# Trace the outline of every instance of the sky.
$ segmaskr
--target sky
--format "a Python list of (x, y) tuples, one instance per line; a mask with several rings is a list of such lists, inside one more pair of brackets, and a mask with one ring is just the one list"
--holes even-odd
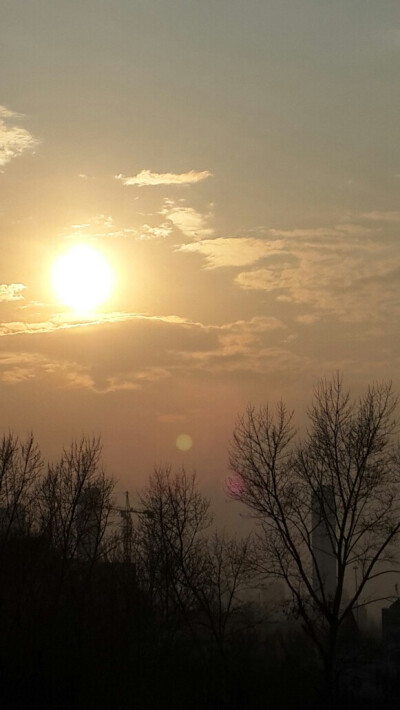
[[(106, 469), (119, 480), (119, 490), (137, 491), (155, 465), (170, 464), (197, 471), (201, 484), (224, 511), (229, 446), (235, 421), (249, 402), (264, 404), (282, 399), (295, 409), (300, 428), (316, 381), (339, 370), (355, 394), (374, 380), (391, 380), (399, 392), (400, 170), (400, 5), (389, 0), (20, 0), (3, 0), (0, 9), (0, 360), (0, 429), (23, 435), (32, 429), (47, 456), (56, 458), (62, 447), (83, 434), (102, 436)], [(82, 243), (101, 253), (115, 276), (111, 296), (91, 313), (80, 313), (60, 301), (54, 289), (54, 265), (63, 253)]]

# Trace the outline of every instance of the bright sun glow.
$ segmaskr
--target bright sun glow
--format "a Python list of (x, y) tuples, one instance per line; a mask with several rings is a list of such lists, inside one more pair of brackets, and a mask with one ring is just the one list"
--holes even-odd
[(54, 291), (61, 302), (79, 312), (88, 312), (92, 311), (105, 302), (110, 296), (114, 280), (113, 272), (103, 256), (94, 248), (82, 244), (74, 246), (58, 258), (54, 265), (52, 277)]

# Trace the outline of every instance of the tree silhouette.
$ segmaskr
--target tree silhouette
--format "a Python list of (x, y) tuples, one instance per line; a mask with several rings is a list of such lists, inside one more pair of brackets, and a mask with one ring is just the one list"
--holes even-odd
[(136, 533), (136, 548), (135, 553), (140, 581), (162, 615), (170, 642), (176, 633), (183, 619), (188, 623), (195, 603), (194, 591), (202, 574), (204, 557), (205, 533), (211, 523), (211, 518), (209, 502), (198, 490), (195, 473), (190, 476), (182, 469), (175, 474), (170, 467), (156, 469), (150, 477), (148, 485), (139, 496), (142, 508), (150, 514), (140, 517)]
[(60, 584), (61, 587), (73, 561), (79, 559), (88, 563), (90, 571), (96, 561), (105, 555), (106, 549), (104, 545), (112, 504), (111, 496), (115, 485), (114, 481), (106, 475), (101, 465), (101, 442), (97, 439), (88, 439), (84, 437), (78, 442), (73, 442), (69, 449), (65, 449), (57, 462), (48, 466), (47, 474), (40, 482), (36, 490), (39, 524), (39, 532), (46, 537), (57, 554), (60, 562)]
[(33, 511), (34, 495), (34, 490), (40, 478), (43, 467), (43, 463), (39, 448), (31, 433), (24, 442), (12, 433), (3, 436), (0, 442), (0, 535), (3, 545), (11, 537), (28, 533), (31, 529), (34, 521)]
[[(258, 410), (250, 406), (246, 414), (239, 419), (234, 435), (230, 458), (231, 466), (237, 477), (231, 488), (231, 495), (245, 504), (258, 522), (259, 568), (264, 574), (285, 580), (294, 608), (317, 648), (324, 665), (328, 684), (332, 685), (335, 675), (339, 633), (367, 590), (372, 580), (393, 570), (394, 546), (400, 534), (399, 458), (394, 415), (396, 400), (389, 385), (373, 385), (356, 401), (351, 401), (349, 393), (344, 390), (341, 378), (337, 376), (331, 381), (322, 381), (315, 390), (313, 402), (308, 412), (309, 430), (302, 440), (296, 442), (291, 413), (281, 404), (273, 414), (267, 406)], [(353, 566), (359, 569), (354, 589)], [(344, 590), (351, 574), (351, 584)]]

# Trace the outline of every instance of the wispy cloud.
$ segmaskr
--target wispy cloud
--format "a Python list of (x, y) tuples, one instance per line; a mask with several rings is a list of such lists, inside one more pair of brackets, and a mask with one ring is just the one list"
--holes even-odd
[(55, 315), (44, 321), (22, 322), (24, 321), (13, 321), (0, 323), (0, 336), (27, 335), (33, 334), (48, 333), (68, 329), (73, 329), (93, 327), (111, 323), (121, 323), (129, 321), (156, 321), (174, 324), (196, 326), (201, 326), (201, 324), (197, 324), (175, 315), (161, 316), (152, 316), (138, 313), (120, 312), (110, 312), (108, 313), (99, 313), (86, 317), (77, 317), (68, 313), (60, 313)]
[[(364, 243), (348, 234), (345, 238), (333, 241), (329, 238), (322, 239), (318, 244), (292, 238), (292, 249), (287, 242), (285, 248), (285, 259), (280, 266), (276, 264), (273, 269), (265, 260), (260, 268), (241, 272), (236, 277), (237, 285), (247, 290), (261, 290), (273, 293), (278, 301), (312, 306), (318, 314), (329, 313), (344, 321), (359, 322), (370, 320), (383, 321), (393, 319), (400, 310), (400, 303), (395, 285), (400, 267), (399, 255), (391, 243), (372, 238)], [(299, 322), (305, 323), (311, 320), (300, 317)], [(289, 250), (292, 260), (291, 264), (287, 257)]]
[(170, 200), (165, 200), (165, 206), (160, 213), (167, 219), (188, 238), (199, 241), (212, 236), (214, 232), (209, 223), (211, 218), (211, 214), (202, 214), (192, 207), (182, 205), (178, 205), (174, 202)]
[(24, 299), (23, 292), (26, 288), (25, 284), (17, 283), (12, 283), (10, 284), (0, 284), (0, 302), (17, 301)]
[(159, 367), (148, 367), (145, 369), (128, 373), (124, 376), (114, 376), (107, 378), (103, 384), (99, 387), (97, 385), (97, 391), (104, 392), (114, 392), (124, 390), (137, 390), (141, 389), (146, 385), (150, 385), (161, 381), (170, 377), (171, 373), (168, 369)]
[(355, 223), (341, 223), (331, 227), (310, 228), (306, 229), (272, 229), (268, 230), (270, 235), (274, 237), (315, 239), (342, 237), (346, 235), (360, 236), (368, 236), (374, 232), (371, 228)]
[(173, 226), (171, 221), (164, 220), (161, 224), (153, 225), (145, 223), (141, 227), (135, 228), (116, 224), (115, 220), (111, 215), (101, 214), (97, 214), (87, 219), (83, 222), (70, 225), (60, 236), (69, 239), (83, 239), (87, 240), (106, 239), (131, 238), (141, 240), (161, 240), (167, 238), (172, 232)]
[[(306, 348), (296, 353), (296, 343), (287, 325), (277, 318), (264, 316), (217, 325), (209, 325), (173, 316), (142, 316), (135, 314), (124, 314), (136, 316), (125, 322), (107, 321), (87, 330), (76, 328), (73, 338), (66, 330), (59, 329), (50, 336), (17, 334), (15, 338), (3, 339), (0, 355), (0, 380), (8, 385), (17, 387), (22, 383), (35, 380), (52, 388), (77, 388), (103, 394), (125, 390), (139, 391), (169, 389), (173, 382), (197, 378), (218, 383), (234, 378), (250, 377), (254, 383), (260, 376), (269, 389), (280, 383), (303, 381), (306, 372), (312, 380), (324, 372), (340, 368), (357, 372), (361, 364), (354, 355), (351, 362), (345, 353), (335, 360), (334, 353), (329, 352), (327, 361), (321, 352), (316, 356)], [(372, 354), (368, 361), (369, 365), (377, 366)], [(384, 361), (385, 355), (380, 346), (379, 355)]]
[(0, 354), (0, 380), (6, 384), (11, 385), (18, 385), (30, 380), (46, 380), (65, 387), (94, 388), (94, 383), (90, 375), (85, 368), (74, 362), (63, 360), (56, 360), (39, 353), (19, 352), (9, 352)]
[(237, 268), (249, 267), (233, 276), (237, 285), (245, 290), (271, 292), (277, 301), (297, 304), (308, 304), (319, 314), (330, 313), (344, 321), (360, 322), (369, 319), (389, 319), (400, 313), (400, 302), (394, 285), (400, 266), (400, 258), (397, 247), (390, 234), (386, 234), (384, 224), (374, 229), (356, 224), (340, 224), (330, 228), (296, 229), (284, 230), (270, 229), (260, 238), (248, 237), (207, 239), (175, 247), (180, 252), (201, 254), (205, 260), (205, 268), (212, 269), (223, 267)]
[(153, 226), (146, 224), (145, 223), (139, 231), (138, 238), (142, 240), (165, 239), (171, 234), (172, 230), (172, 225), (168, 222), (164, 222), (161, 225)]
[(63, 232), (61, 236), (74, 239), (78, 238), (93, 239), (110, 238), (108, 239), (117, 238), (134, 237), (138, 235), (137, 230), (130, 227), (123, 227), (116, 225), (112, 216), (103, 214), (97, 214), (80, 223), (73, 224)]
[[(115, 312), (80, 321), (62, 313), (46, 322), (22, 324), (14, 323), (3, 324), (2, 331), (12, 336), (0, 338), (0, 380), (12, 387), (36, 379), (47, 388), (80, 388), (103, 394), (121, 391), (147, 391), (166, 388), (177, 378), (212, 378), (227, 380), (231, 378), (267, 378), (268, 383), (288, 382), (309, 372), (315, 378), (325, 367), (327, 372), (339, 365), (354, 370), (357, 366), (355, 355), (352, 362), (346, 364), (347, 352), (333, 351), (323, 346), (316, 357), (305, 328), (315, 328), (313, 338), (326, 338), (326, 323), (317, 324), (317, 318), (323, 316), (331, 300), (331, 314), (352, 303), (340, 300), (330, 284), (321, 308), (317, 305), (325, 286), (321, 282), (316, 282), (316, 291), (306, 293), (307, 307), (299, 312), (298, 301), (293, 314), (284, 320), (271, 314), (217, 324), (202, 323), (175, 315), (153, 315)], [(361, 322), (351, 327), (354, 347), (363, 348), (365, 328)], [(372, 350), (366, 357), (374, 370), (378, 355), (383, 361), (386, 356), (380, 335), (376, 353)], [(300, 286), (293, 283), (293, 290), (276, 291), (293, 301), (297, 297)], [(343, 340), (349, 331), (345, 324), (345, 331), (336, 331)], [(354, 304), (358, 299), (358, 285), (354, 293)], [(367, 283), (365, 293), (376, 285)], [(332, 365), (338, 352), (341, 360)], [(393, 285), (398, 282), (393, 275)]]
[(298, 316), (297, 317), (296, 319), (298, 323), (305, 325), (312, 325), (319, 321), (321, 317), (315, 314), (303, 314)]
[(115, 179), (119, 180), (126, 186), (136, 186), (141, 187), (148, 186), (171, 185), (185, 185), (197, 183), (204, 180), (213, 174), (208, 170), (200, 171), (191, 170), (185, 173), (158, 173), (147, 170), (143, 170), (134, 176), (126, 176), (122, 174), (115, 175)]
[(20, 155), (27, 150), (33, 150), (38, 141), (31, 135), (29, 131), (15, 124), (20, 118), (19, 114), (9, 110), (5, 107), (0, 105), (0, 168), (4, 167), (14, 158)]
[(383, 222), (396, 223), (400, 222), (400, 211), (374, 211), (366, 213), (360, 215), (365, 219), (379, 222)]
[[(185, 319), (175, 315), (159, 316), (114, 313), (94, 321), (70, 322), (60, 316), (45, 323), (4, 323), (0, 331), (13, 337), (2, 339), (2, 352), (0, 356), (0, 379), (11, 385), (37, 377), (47, 379), (56, 386), (79, 386), (99, 392), (148, 388), (178, 373), (201, 373), (210, 366), (213, 372), (223, 372), (225, 365), (230, 372), (259, 370), (265, 347), (279, 342), (287, 327), (279, 320), (271, 316), (261, 316), (219, 325), (210, 325)], [(75, 328), (73, 339), (67, 334), (67, 328)], [(132, 338), (137, 344), (133, 353), (131, 346)], [(99, 337), (103, 347), (99, 351)], [(8, 347), (11, 352), (3, 352)]]
[(340, 224), (330, 228), (292, 229), (270, 229), (263, 232), (260, 237), (220, 237), (213, 239), (204, 239), (189, 244), (177, 245), (176, 250), (181, 252), (202, 254), (206, 260), (206, 268), (237, 267), (252, 265), (262, 260), (268, 260), (268, 268), (274, 270), (285, 267), (295, 266), (298, 261), (297, 250), (301, 247), (306, 249), (339, 250), (346, 248), (346, 241), (348, 237), (350, 248), (354, 245), (354, 239), (370, 236), (376, 233), (372, 229), (356, 224)]
[(214, 239), (204, 239), (201, 241), (177, 246), (176, 250), (181, 252), (202, 254), (205, 257), (208, 268), (229, 267), (238, 267), (252, 264), (263, 258), (278, 254), (282, 256), (283, 242), (277, 241), (264, 241), (260, 239), (248, 238), (218, 238)]

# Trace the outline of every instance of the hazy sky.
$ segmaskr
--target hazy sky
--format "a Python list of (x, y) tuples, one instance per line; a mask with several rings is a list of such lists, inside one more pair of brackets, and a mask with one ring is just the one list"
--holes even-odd
[[(0, 359), (1, 429), (24, 433), (32, 428), (49, 456), (80, 434), (102, 434), (108, 470), (133, 492), (157, 463), (170, 462), (196, 468), (209, 491), (221, 491), (227, 472), (227, 448), (235, 418), (248, 402), (287, 401), (301, 411), (316, 380), (340, 368), (355, 391), (373, 379), (390, 379), (399, 389), (400, 175), (400, 5), (395, 0), (16, 0), (2, 0), (0, 10), (0, 212)], [(59, 255), (81, 242), (100, 250), (115, 272), (113, 296), (93, 314), (81, 317), (58, 302), (52, 287), (52, 268)], [(193, 448), (183, 453), (175, 444), (180, 433), (192, 436)]]

